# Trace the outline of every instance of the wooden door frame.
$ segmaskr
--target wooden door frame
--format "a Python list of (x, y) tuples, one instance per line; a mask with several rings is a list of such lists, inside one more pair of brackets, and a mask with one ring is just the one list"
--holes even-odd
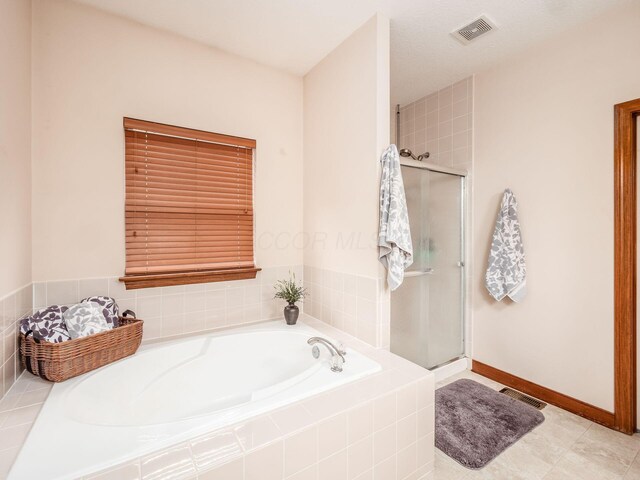
[(631, 435), (636, 429), (636, 367), (636, 271), (637, 267), (636, 250), (637, 233), (636, 216), (637, 201), (636, 182), (637, 168), (636, 164), (637, 136), (636, 119), (640, 114), (640, 98), (615, 105), (614, 162), (614, 429)]

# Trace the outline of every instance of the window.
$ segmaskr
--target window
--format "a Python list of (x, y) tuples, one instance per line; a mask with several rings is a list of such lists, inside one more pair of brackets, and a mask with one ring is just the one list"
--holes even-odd
[(258, 270), (254, 263), (253, 236), (253, 153), (256, 146), (255, 140), (200, 131), (133, 119), (124, 118), (125, 144), (126, 196), (125, 200), (126, 252), (125, 276), (121, 278), (127, 289), (253, 278)]

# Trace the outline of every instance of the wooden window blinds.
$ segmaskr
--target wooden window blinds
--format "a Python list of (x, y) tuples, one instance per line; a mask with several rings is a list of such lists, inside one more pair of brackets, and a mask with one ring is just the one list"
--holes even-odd
[(128, 289), (250, 278), (254, 278), (258, 269), (254, 266), (253, 231), (253, 154), (256, 144), (254, 140), (183, 128), (128, 118), (124, 118), (126, 195), (125, 200), (126, 250), (125, 276), (121, 279)]

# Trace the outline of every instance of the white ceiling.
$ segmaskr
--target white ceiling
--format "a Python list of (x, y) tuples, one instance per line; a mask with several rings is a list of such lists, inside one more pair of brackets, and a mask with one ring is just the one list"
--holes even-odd
[[(308, 71), (377, 11), (391, 18), (392, 103), (405, 104), (476, 72), (572, 26), (585, 21), (611, 8), (638, 0), (308, 0), (76, 0), (82, 3), (129, 18), (145, 24), (173, 32), (238, 55), (300, 75)], [(448, 33), (481, 15), (486, 14), (497, 24), (498, 30), (464, 47)]]

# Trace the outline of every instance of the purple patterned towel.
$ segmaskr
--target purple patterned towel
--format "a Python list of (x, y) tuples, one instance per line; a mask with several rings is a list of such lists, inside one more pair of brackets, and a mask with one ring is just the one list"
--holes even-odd
[(103, 332), (112, 329), (112, 325), (108, 324), (102, 311), (102, 306), (92, 302), (84, 302), (70, 306), (63, 315), (64, 321), (72, 339), (79, 338)]
[(91, 302), (97, 304), (102, 307), (102, 312), (111, 329), (119, 326), (119, 308), (116, 302), (113, 298), (105, 296), (92, 296), (81, 300), (81, 303)]
[(20, 329), (21, 333), (26, 334), (30, 329), (33, 333), (34, 339), (55, 343), (62, 342), (71, 339), (62, 315), (69, 308), (65, 306), (53, 305), (39, 310), (32, 315), (23, 318), (20, 323)]

